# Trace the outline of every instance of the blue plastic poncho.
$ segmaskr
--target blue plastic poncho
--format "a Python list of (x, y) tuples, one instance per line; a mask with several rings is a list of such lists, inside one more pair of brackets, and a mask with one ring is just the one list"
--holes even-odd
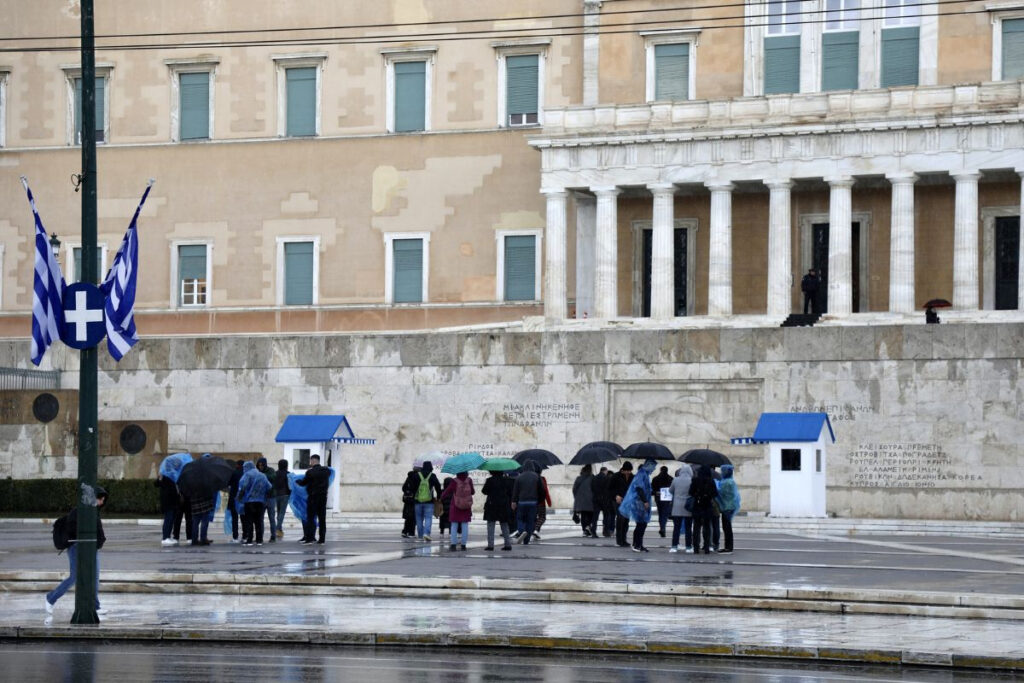
[[(645, 498), (648, 503), (652, 503), (652, 488), (649, 475), (648, 464), (639, 468), (632, 480), (625, 496), (619, 507), (618, 513), (636, 523), (648, 523), (651, 518), (651, 505), (645, 506)], [(639, 495), (642, 491), (643, 496)]]
[[(301, 479), (303, 475), (297, 475), (289, 470), (288, 474), (289, 486), (291, 493), (289, 499), (289, 507), (295, 516), (301, 521), (306, 521), (307, 510), (308, 494), (305, 487), (295, 484), (295, 479)], [(332, 484), (335, 478), (335, 470), (332, 468), (327, 468), (329, 471), (329, 485)]]
[(266, 476), (256, 468), (252, 462), (244, 462), (243, 467), (243, 474), (239, 482), (236, 500), (236, 510), (240, 515), (246, 503), (265, 503), (267, 492), (272, 487)]
[(191, 454), (187, 453), (177, 453), (168, 456), (163, 459), (159, 468), (159, 474), (164, 477), (168, 478), (176, 483), (184, 466), (193, 461)]

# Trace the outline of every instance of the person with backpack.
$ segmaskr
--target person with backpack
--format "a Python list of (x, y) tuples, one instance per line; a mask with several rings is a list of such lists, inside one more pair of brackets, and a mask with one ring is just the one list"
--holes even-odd
[(693, 523), (693, 547), (695, 555), (701, 551), (701, 541), (703, 538), (703, 552), (708, 555), (712, 550), (712, 523), (714, 515), (714, 502), (718, 492), (710, 466), (701, 465), (689, 488), (689, 495), (693, 497), (693, 507), (692, 511)]
[[(77, 576), (77, 545), (78, 511), (77, 506), (66, 515), (55, 521), (53, 532), (53, 543), (58, 550), (66, 549), (69, 563), (69, 576), (45, 596), (45, 608), (48, 622), (52, 617), (55, 604), (68, 590), (76, 584)], [(98, 552), (105, 543), (105, 535), (99, 513), (107, 501), (108, 493), (103, 487), (97, 486), (95, 490), (96, 522), (96, 548)], [(99, 576), (100, 570), (99, 555), (97, 551), (96, 566), (96, 601), (95, 605), (97, 614), (102, 615), (107, 612), (101, 608), (99, 598)]]
[(425, 461), (419, 471), (414, 470), (408, 473), (403, 489), (412, 491), (417, 538), (423, 542), (429, 542), (434, 511), (434, 501), (441, 497), (441, 488), (430, 461)]
[(449, 509), (449, 516), (452, 526), (449, 550), (454, 551), (461, 547), (464, 552), (467, 548), (468, 536), (468, 526), (472, 516), (473, 497), (475, 490), (472, 480), (468, 477), (468, 472), (459, 472), (441, 495), (442, 498), (450, 494), (451, 501)]

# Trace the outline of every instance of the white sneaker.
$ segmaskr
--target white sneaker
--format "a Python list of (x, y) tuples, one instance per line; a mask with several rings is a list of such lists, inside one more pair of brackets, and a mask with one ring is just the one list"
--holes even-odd
[(169, 538), (161, 540), (161, 545), (165, 547), (168, 547), (176, 545), (176, 543), (173, 539)]
[(423, 542), (429, 543), (430, 541), (431, 543), (431, 537), (428, 535), (424, 535), (422, 538)]
[(48, 598), (44, 597), (45, 607), (47, 615), (53, 615), (54, 609), (54, 605), (49, 602)]
[(679, 550), (678, 546), (672, 546), (669, 550), (670, 553), (677, 553), (680, 551)]
[(96, 612), (98, 616), (102, 616), (108, 614), (108, 610), (104, 608), (97, 608)]
[(694, 552), (693, 548), (691, 547), (686, 547), (684, 551), (687, 554), (693, 554)]

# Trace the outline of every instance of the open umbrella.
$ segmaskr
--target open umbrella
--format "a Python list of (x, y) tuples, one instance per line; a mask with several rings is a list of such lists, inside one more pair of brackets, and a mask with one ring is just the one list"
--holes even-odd
[(425, 462), (431, 462), (433, 468), (438, 469), (442, 467), (448, 456), (439, 451), (432, 451), (419, 456), (414, 461), (414, 468), (421, 468)]
[(485, 471), (511, 471), (518, 470), (522, 465), (511, 458), (497, 457), (488, 459), (482, 464), (478, 468)]
[(691, 464), (703, 465), (707, 465), (711, 467), (717, 467), (727, 464), (732, 464), (728, 457), (721, 453), (707, 448), (700, 449), (691, 449), (682, 454), (679, 459), (683, 462)]
[[(593, 442), (582, 447), (570, 461), (568, 464), (578, 466), (611, 461), (620, 457), (623, 449), (616, 444), (609, 442)], [(617, 451), (602, 444), (608, 444), (617, 448)]]
[(184, 466), (194, 461), (190, 453), (176, 453), (165, 457), (161, 463), (159, 469), (159, 474), (162, 476), (177, 482), (182, 470)]
[(522, 451), (513, 456), (513, 459), (520, 464), (524, 464), (529, 461), (535, 462), (542, 468), (557, 465), (562, 465), (563, 463), (555, 454), (550, 451), (543, 449), (536, 448)]
[(659, 443), (647, 441), (632, 444), (626, 448), (622, 457), (626, 458), (642, 460), (676, 460), (670, 449)]
[(449, 458), (441, 468), (441, 472), (446, 473), (455, 474), (468, 471), (479, 468), (486, 460), (477, 452), (467, 452), (458, 454)]
[(942, 308), (951, 307), (952, 305), (949, 301), (941, 298), (938, 298), (930, 300), (924, 304), (923, 308), (927, 309), (930, 308)]
[(201, 458), (185, 465), (182, 469), (177, 481), (177, 485), (183, 496), (193, 499), (213, 498), (214, 494), (222, 489), (226, 488), (235, 470), (235, 466), (222, 458), (213, 456)]

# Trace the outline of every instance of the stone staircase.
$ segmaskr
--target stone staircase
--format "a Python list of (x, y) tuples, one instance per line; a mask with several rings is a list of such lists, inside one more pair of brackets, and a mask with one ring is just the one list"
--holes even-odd
[(821, 313), (809, 314), (794, 313), (789, 315), (781, 325), (781, 327), (789, 327), (812, 326), (820, 319)]

